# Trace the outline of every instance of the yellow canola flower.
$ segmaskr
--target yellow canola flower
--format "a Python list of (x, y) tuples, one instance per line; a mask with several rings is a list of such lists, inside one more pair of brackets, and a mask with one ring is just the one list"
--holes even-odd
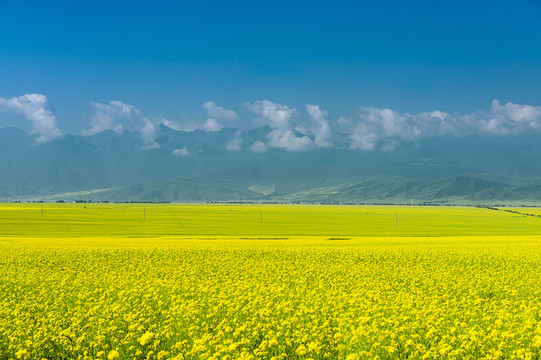
[(305, 355), (308, 351), (308, 350), (305, 345), (302, 344), (298, 346), (295, 352), (297, 355), (301, 356)]
[(157, 357), (158, 360), (162, 360), (168, 358), (170, 354), (168, 351), (161, 350), (163, 351), (158, 352)]
[(147, 345), (150, 341), (154, 339), (155, 334), (149, 331), (147, 331), (138, 339), (138, 343), (143, 346)]
[(18, 359), (22, 359), (27, 358), (25, 357), (29, 354), (27, 350), (23, 349), (20, 350), (15, 353), (16, 358)]
[(107, 356), (107, 359), (110, 360), (114, 360), (118, 358), (119, 358), (120, 355), (119, 355), (118, 351), (114, 350), (112, 350), (112, 352), (111, 350)]
[[(138, 218), (143, 207), (137, 204), (125, 205), (122, 213), (106, 203), (79, 209), (77, 204), (62, 205), (44, 204), (46, 217), (32, 220), (34, 204), (0, 204), (0, 357), (6, 353), (8, 359), (47, 359), (63, 354), (79, 360), (109, 359), (275, 359), (439, 359), (535, 359), (541, 351), (541, 270), (541, 220), (482, 208), (422, 207), (306, 206), (148, 205), (146, 222)], [(266, 214), (261, 225), (261, 210)]]

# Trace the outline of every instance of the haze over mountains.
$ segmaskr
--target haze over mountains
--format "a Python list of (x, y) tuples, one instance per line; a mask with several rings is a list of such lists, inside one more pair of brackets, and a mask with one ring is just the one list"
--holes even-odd
[[(34, 136), (12, 127), (0, 129), (0, 198), (6, 200), (31, 196), (44, 200), (66, 199), (125, 201), (233, 201), (237, 200), (350, 202), (361, 201), (388, 202), (422, 201), (459, 202), (531, 201), (541, 200), (541, 144), (536, 133), (495, 137), (478, 135), (424, 137), (407, 141), (397, 136), (386, 139), (393, 147), (373, 150), (352, 149), (349, 136), (337, 132), (332, 136), (333, 146), (315, 147), (306, 152), (266, 146), (277, 129), (266, 125), (249, 130), (223, 127), (218, 131), (178, 131), (160, 123), (154, 129), (151, 143), (138, 131), (117, 131), (107, 130), (87, 135), (66, 135), (46, 142), (37, 142)], [(304, 135), (296, 130), (291, 130), (291, 136), (317, 141), (317, 137)], [(261, 144), (262, 149), (254, 148), (253, 144)]]

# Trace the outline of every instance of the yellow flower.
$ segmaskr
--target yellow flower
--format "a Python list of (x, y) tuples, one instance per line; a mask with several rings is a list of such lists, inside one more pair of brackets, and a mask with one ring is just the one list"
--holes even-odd
[(301, 344), (296, 350), (296, 354), (300, 356), (302, 356), (306, 354), (307, 352), (307, 348), (303, 345)]
[(110, 351), (107, 357), (108, 360), (114, 360), (118, 358), (119, 357), (119, 353), (115, 350)]
[(154, 333), (147, 331), (138, 339), (139, 344), (143, 346), (147, 345), (153, 338), (154, 340)]
[(319, 347), (317, 342), (310, 342), (308, 345), (307, 351), (310, 352), (317, 352), (317, 351)]
[(161, 351), (159, 352), (158, 352), (157, 356), (158, 360), (160, 360), (164, 359), (170, 355), (171, 354), (167, 351)]
[[(485, 209), (405, 208), (370, 207), (370, 216), (360, 207), (333, 207), (332, 212), (303, 208), (310, 213), (311, 227), (328, 220), (337, 236), (351, 234), (352, 239), (331, 241), (317, 236), (298, 237), (293, 234), (283, 241), (237, 239), (237, 229), (248, 233), (256, 228), (271, 237), (272, 226), (291, 225), (289, 221), (298, 219), (291, 211), (277, 206), (267, 216), (267, 224), (262, 227), (252, 208), (240, 206), (226, 216), (223, 207), (189, 210), (157, 204), (151, 211), (165, 215), (163, 226), (179, 221), (189, 225), (188, 230), (199, 221), (222, 225), (231, 238), (217, 236), (215, 240), (183, 237), (145, 238), (152, 230), (164, 235), (172, 233), (156, 221), (151, 227), (140, 227), (118, 213), (119, 231), (143, 232), (133, 238), (101, 236), (94, 237), (90, 227), (81, 227), (82, 236), (75, 247), (69, 238), (19, 238), (13, 242), (0, 242), (0, 252), (8, 258), (0, 265), (0, 273), (15, 281), (1, 282), (0, 355), (13, 360), (45, 359), (51, 353), (77, 354), (74, 358), (102, 360), (138, 359), (165, 360), (202, 359), (212, 360), (265, 359), (279, 360), (315, 358), (327, 360), (338, 358), (343, 360), (411, 358), (416, 359), (460, 359), (470, 357), (492, 359), (535, 359), (541, 349), (541, 324), (537, 316), (539, 309), (536, 294), (541, 293), (541, 284), (534, 269), (541, 260), (541, 242), (529, 238), (482, 235), (446, 238), (401, 238), (394, 225), (396, 211), (405, 211), (402, 232), (416, 227), (446, 224), (470, 213), (495, 224), (494, 233), (499, 233), (498, 221), (505, 219), (517, 225), (518, 233), (540, 236), (538, 220), (491, 212)], [(93, 214), (85, 210), (89, 224), (112, 220), (104, 208)], [(30, 220), (31, 213), (14, 214), (9, 205), (0, 204), (0, 213), (10, 213), (7, 219)], [(39, 276), (23, 259), (29, 251), (28, 261), (52, 267)], [(70, 222), (80, 215), (74, 206), (69, 212), (58, 207), (56, 212)], [(364, 232), (364, 222), (368, 231), (383, 235), (372, 239), (354, 237), (353, 233)], [(492, 282), (492, 275), (504, 271), (507, 282)], [(453, 233), (469, 232), (468, 228), (445, 226)], [(69, 264), (69, 276), (58, 269), (57, 264)], [(236, 220), (256, 223), (253, 228)], [(43, 314), (58, 314), (47, 321)], [(55, 337), (56, 349), (47, 339)], [(349, 229), (345, 220), (357, 223)], [(287, 228), (280, 228), (281, 237), (287, 233)], [(9, 225), (14, 232), (25, 229)], [(541, 209), (527, 209), (541, 215)], [(66, 329), (64, 319), (73, 325)], [(424, 235), (434, 235), (433, 228)]]
[(26, 350), (21, 350), (17, 351), (15, 355), (17, 359), (21, 359), (26, 358), (27, 354), (28, 356), (28, 351)]

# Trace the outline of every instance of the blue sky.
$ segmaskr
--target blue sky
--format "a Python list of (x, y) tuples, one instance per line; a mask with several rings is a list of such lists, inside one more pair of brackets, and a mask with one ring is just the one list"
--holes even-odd
[[(306, 104), (317, 104), (333, 118), (353, 116), (362, 107), (391, 108), (403, 114), (439, 110), (452, 114), (465, 114), (491, 108), (492, 99), (518, 104), (541, 105), (541, 0), (498, 1), (277, 1), (269, 2), (247, 1), (180, 1), (173, 5), (168, 1), (46, 1), (0, 0), (0, 98), (8, 99), (30, 93), (44, 94), (59, 126), (64, 132), (79, 133), (88, 127), (95, 108), (91, 104), (117, 100), (134, 106), (151, 118), (165, 118), (180, 123), (207, 116), (201, 104), (212, 101), (243, 116), (250, 113), (243, 104), (266, 100), (303, 110)], [(0, 113), (0, 127), (19, 120), (14, 115)]]

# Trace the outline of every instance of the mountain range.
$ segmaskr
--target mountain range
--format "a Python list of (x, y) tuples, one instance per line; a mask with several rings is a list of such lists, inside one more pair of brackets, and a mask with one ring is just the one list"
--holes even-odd
[(455, 203), (492, 203), (500, 201), (541, 202), (541, 144), (535, 134), (516, 136), (485, 137), (478, 135), (456, 137), (449, 135), (406, 142), (396, 140), (397, 147), (388, 151), (374, 150), (351, 150), (338, 133), (333, 147), (302, 151), (288, 151), (272, 147), (260, 152), (249, 149), (256, 142), (265, 143), (272, 129), (265, 127), (248, 130), (225, 128), (215, 132), (199, 130), (188, 132), (174, 130), (162, 124), (156, 130), (152, 142), (145, 141), (139, 132), (120, 132), (106, 131), (89, 136), (71, 135), (45, 143), (37, 143), (32, 135), (15, 128), (0, 128), (0, 200), (34, 199), (49, 201), (59, 200), (126, 201), (198, 201), (371, 202), (381, 203), (428, 202)]

